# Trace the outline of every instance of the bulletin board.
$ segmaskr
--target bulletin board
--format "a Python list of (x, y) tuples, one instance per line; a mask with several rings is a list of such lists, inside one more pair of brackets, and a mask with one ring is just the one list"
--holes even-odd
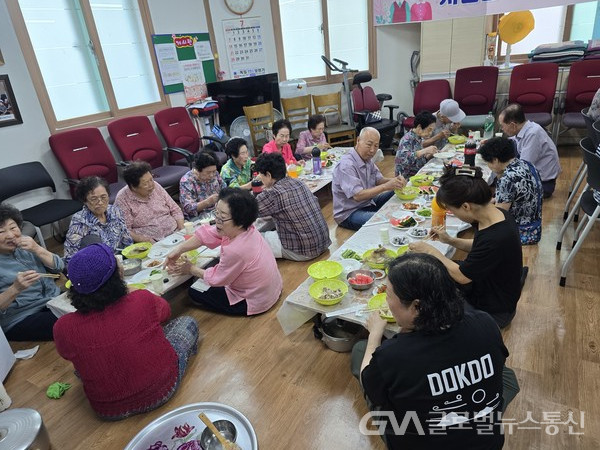
[(184, 91), (187, 103), (191, 103), (207, 97), (206, 83), (217, 82), (215, 67), (215, 63), (208, 33), (186, 33), (184, 34), (168, 34), (152, 35), (152, 40), (158, 64), (164, 92), (168, 94)]

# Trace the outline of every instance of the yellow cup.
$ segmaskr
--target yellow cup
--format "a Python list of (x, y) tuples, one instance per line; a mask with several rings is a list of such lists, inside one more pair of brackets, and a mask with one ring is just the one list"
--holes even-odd
[(298, 168), (294, 166), (289, 168), (288, 168), (287, 172), (289, 177), (294, 178), (298, 178)]

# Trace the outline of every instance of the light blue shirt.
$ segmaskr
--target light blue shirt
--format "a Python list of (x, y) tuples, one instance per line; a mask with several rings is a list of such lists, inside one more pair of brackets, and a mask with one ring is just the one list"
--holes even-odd
[[(19, 294), (13, 302), (4, 310), (0, 309), (0, 326), (5, 332), (30, 315), (45, 309), (48, 301), (61, 293), (53, 278), (42, 278)], [(46, 268), (38, 258), (31, 252), (17, 248), (12, 254), (0, 254), (0, 292), (6, 291), (14, 282), (18, 272), (33, 270), (42, 273), (50, 272), (59, 274), (64, 268), (63, 260), (57, 255), (53, 255), (54, 269)]]
[(558, 152), (556, 146), (546, 131), (538, 124), (527, 120), (524, 125), (516, 136), (511, 138), (517, 143), (517, 153), (520, 159), (530, 162), (538, 171), (543, 182), (553, 180), (557, 178), (561, 171)]

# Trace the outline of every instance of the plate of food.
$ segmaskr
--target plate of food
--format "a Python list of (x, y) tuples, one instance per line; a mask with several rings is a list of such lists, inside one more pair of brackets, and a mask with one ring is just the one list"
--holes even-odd
[(415, 228), (410, 229), (407, 234), (411, 237), (417, 239), (422, 239), (428, 236), (428, 229), (424, 227), (413, 227)]
[(367, 250), (363, 255), (363, 261), (370, 267), (374, 269), (384, 269), (388, 261), (396, 257), (396, 252), (381, 246), (377, 247), (379, 248)]
[(138, 242), (140, 243), (135, 243), (123, 249), (121, 253), (125, 258), (132, 259), (144, 259), (148, 255), (151, 250), (152, 246), (152, 242)]
[(146, 284), (151, 282), (150, 277), (152, 274), (152, 272), (157, 271), (162, 272), (162, 270), (160, 269), (152, 269), (148, 268), (141, 271), (135, 274), (129, 278), (128, 283), (129, 284)]
[(432, 184), (435, 178), (431, 175), (426, 174), (422, 173), (424, 174), (418, 174), (411, 177), (410, 178), (410, 183), (414, 186), (418, 187), (423, 186), (427, 186)]
[(378, 310), (381, 318), (391, 323), (397, 322), (396, 321), (392, 314), (386, 301), (386, 292), (374, 296), (368, 301), (367, 306), (369, 310)]
[(406, 202), (401, 204), (401, 209), (405, 211), (415, 211), (421, 207), (422, 206), (420, 203), (412, 202)]
[(382, 285), (375, 286), (372, 291), (372, 295), (375, 296), (379, 294), (385, 294), (387, 290), (387, 284), (380, 284)]
[(372, 272), (373, 272), (375, 276), (375, 280), (380, 280), (384, 278), (385, 278), (386, 274), (385, 270), (381, 269), (373, 269)]
[(323, 279), (315, 282), (309, 288), (309, 295), (319, 304), (327, 306), (334, 305), (341, 302), (342, 299), (348, 291), (348, 285), (340, 279)]
[(146, 269), (149, 268), (157, 268), (161, 266), (164, 262), (164, 258), (150, 258), (142, 263), (142, 267)]
[(448, 137), (448, 142), (453, 145), (458, 145), (463, 144), (465, 143), (467, 139), (465, 136), (461, 135), (452, 135)]
[(415, 200), (413, 199), (417, 198), (420, 192), (418, 187), (413, 186), (406, 186), (405, 188), (399, 189), (394, 190), (396, 196), (401, 200), (405, 202)]
[(417, 221), (415, 219), (412, 215), (408, 215), (400, 218), (394, 218), (394, 217), (390, 219), (390, 223), (394, 228), (401, 229), (408, 229), (413, 227), (417, 225)]
[(404, 246), (410, 244), (411, 240), (410, 238), (406, 236), (399, 235), (397, 236), (392, 236), (390, 239), (390, 244), (396, 247), (399, 247)]
[(426, 219), (431, 218), (432, 214), (432, 210), (429, 208), (423, 207), (415, 211), (415, 215), (418, 217), (421, 217)]
[(168, 255), (171, 250), (171, 249), (154, 245), (150, 251), (147, 256), (150, 258), (157, 259), (164, 258)]
[(437, 192), (439, 189), (439, 187), (435, 186), (423, 186), (419, 188), (421, 193), (421, 194), (429, 196), (434, 196)]
[(171, 235), (158, 242), (158, 246), (159, 245), (170, 247), (177, 245), (184, 241), (186, 239), (182, 236), (178, 235)]
[(435, 154), (434, 155), (435, 158), (444, 160), (451, 159), (455, 156), (456, 152), (444, 151), (446, 152), (439, 152)]

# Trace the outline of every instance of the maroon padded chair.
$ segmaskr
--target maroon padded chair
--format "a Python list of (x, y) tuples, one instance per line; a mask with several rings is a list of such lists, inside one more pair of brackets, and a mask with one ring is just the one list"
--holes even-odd
[[(586, 126), (585, 120), (581, 112), (581, 110), (590, 106), (595, 93), (600, 87), (600, 60), (592, 59), (574, 62), (570, 68), (565, 97), (559, 109), (560, 121), (556, 120), (556, 125), (554, 131), (554, 141), (557, 142), (558, 136), (572, 128), (584, 129)], [(560, 131), (561, 123), (565, 128), (562, 132)]]
[(486, 116), (490, 111), (495, 112), (496, 95), (498, 75), (498, 67), (492, 66), (478, 66), (460, 69), (456, 71), (454, 91), (454, 98), (467, 116), (462, 123), (463, 127), (468, 128), (475, 128), (482, 127), (485, 121)]
[(537, 123), (543, 127), (549, 126), (552, 122), (552, 112), (554, 107), (557, 81), (558, 75), (558, 65), (555, 63), (530, 63), (516, 66), (512, 69), (510, 81), (509, 94), (509, 103), (516, 103), (520, 105), (527, 119)]
[(406, 132), (414, 127), (414, 115), (421, 113), (419, 112), (428, 111), (433, 113), (439, 110), (440, 102), (446, 99), (452, 98), (451, 88), (448, 80), (444, 79), (432, 80), (421, 81), (417, 86), (415, 90), (413, 105), (413, 116), (407, 117), (402, 121), (402, 126)]
[(83, 178), (90, 176), (98, 176), (103, 178), (109, 183), (110, 199), (111, 204), (117, 193), (126, 184), (118, 176), (117, 164), (112, 154), (98, 128), (89, 127), (66, 131), (55, 134), (49, 137), (49, 143), (52, 151), (63, 168), (67, 176), (67, 180), (70, 184), (71, 196), (74, 197), (75, 185)]
[(148, 162), (152, 168), (152, 173), (156, 181), (162, 186), (166, 188), (171, 186), (178, 185), (181, 178), (189, 169), (188, 167), (176, 165), (163, 165), (163, 149), (160, 141), (154, 130), (150, 121), (147, 116), (133, 116), (115, 120), (108, 124), (108, 131), (123, 160), (128, 161), (142, 160)]
[[(158, 111), (154, 116), (157, 127), (166, 143), (168, 148), (175, 151), (169, 152), (168, 157), (169, 164), (184, 165), (189, 165), (191, 162), (190, 158), (186, 158), (184, 154), (175, 152), (180, 149), (187, 152), (192, 156), (200, 150), (200, 145), (201, 139), (185, 107), (174, 107)], [(227, 155), (222, 151), (216, 151), (215, 153), (220, 167), (227, 161)]]

